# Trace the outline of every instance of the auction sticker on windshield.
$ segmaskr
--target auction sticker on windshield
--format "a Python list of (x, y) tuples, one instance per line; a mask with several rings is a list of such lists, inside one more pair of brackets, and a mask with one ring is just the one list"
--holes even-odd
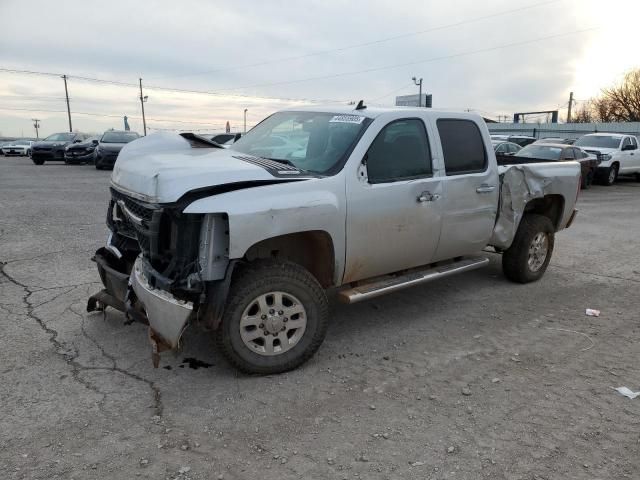
[(335, 115), (328, 121), (331, 123), (350, 123), (361, 124), (365, 117), (356, 115)]

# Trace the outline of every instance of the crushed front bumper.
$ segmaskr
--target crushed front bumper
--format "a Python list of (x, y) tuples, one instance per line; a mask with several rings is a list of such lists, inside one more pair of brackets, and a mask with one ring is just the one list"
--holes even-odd
[(104, 310), (107, 305), (125, 313), (129, 321), (139, 321), (149, 325), (149, 337), (153, 348), (152, 355), (154, 366), (158, 366), (159, 352), (176, 348), (194, 310), (193, 303), (177, 299), (173, 295), (150, 284), (144, 268), (149, 268), (141, 256), (137, 258), (130, 272), (118, 256), (118, 252), (108, 245), (108, 247), (99, 249), (94, 257), (105, 289), (90, 297), (87, 306), (87, 312)]

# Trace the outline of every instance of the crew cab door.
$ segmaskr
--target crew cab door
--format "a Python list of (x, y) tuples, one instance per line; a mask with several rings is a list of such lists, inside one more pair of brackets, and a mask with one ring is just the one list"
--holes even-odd
[(620, 173), (631, 173), (640, 170), (640, 155), (637, 150), (637, 143), (636, 139), (626, 135), (621, 142), (621, 150), (618, 155), (620, 156)]
[(400, 118), (388, 122), (379, 130), (362, 159), (354, 178), (347, 178), (346, 265), (343, 281), (345, 283), (430, 263), (438, 245), (441, 222), (440, 203), (442, 196), (442, 180), (433, 174), (434, 170), (430, 144), (426, 125), (422, 118)]
[(435, 117), (435, 126), (439, 140), (438, 144), (440, 158), (444, 161), (445, 178), (443, 182), (443, 196), (440, 205), (442, 213), (442, 229), (439, 245), (433, 261), (448, 259), (478, 252), (487, 245), (491, 237), (496, 220), (499, 197), (499, 179), (495, 157), (492, 150), (486, 147), (491, 145), (486, 127), (482, 130), (473, 118)]

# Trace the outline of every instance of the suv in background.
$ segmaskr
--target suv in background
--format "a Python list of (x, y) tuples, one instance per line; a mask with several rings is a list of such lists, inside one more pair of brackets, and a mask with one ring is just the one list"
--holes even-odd
[(609, 133), (595, 133), (582, 136), (573, 144), (583, 149), (589, 153), (596, 155), (601, 162), (597, 174), (598, 177), (604, 185), (610, 186), (614, 184), (619, 174), (634, 174), (637, 180), (640, 181), (640, 153), (638, 150), (638, 141), (636, 137), (632, 135)]
[(31, 150), (31, 157), (34, 164), (39, 165), (43, 165), (45, 161), (64, 161), (65, 148), (70, 144), (84, 142), (89, 136), (86, 134), (75, 132), (66, 132), (62, 133), (55, 133), (45, 138), (44, 140), (33, 143)]
[(128, 143), (141, 137), (137, 132), (129, 131), (117, 131), (111, 130), (104, 133), (98, 142), (94, 152), (95, 169), (100, 170), (107, 168), (113, 168), (118, 155), (121, 149)]

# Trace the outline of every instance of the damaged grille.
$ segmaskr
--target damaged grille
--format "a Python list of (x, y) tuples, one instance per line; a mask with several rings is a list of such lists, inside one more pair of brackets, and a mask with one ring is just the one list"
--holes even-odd
[(112, 198), (110, 204), (107, 222), (112, 231), (136, 241), (143, 256), (156, 272), (149, 272), (151, 284), (175, 294), (182, 292), (192, 292), (195, 283), (191, 277), (199, 271), (198, 257), (199, 237), (202, 216), (182, 213), (182, 209), (174, 205), (155, 205), (142, 202), (111, 188)]

